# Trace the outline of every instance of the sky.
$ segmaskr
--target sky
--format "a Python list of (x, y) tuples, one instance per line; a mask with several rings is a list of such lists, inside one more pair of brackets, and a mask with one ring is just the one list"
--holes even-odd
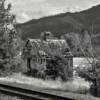
[(13, 4), (12, 5), (12, 7), (11, 12), (15, 14), (16, 14), (17, 20), (19, 23), (23, 23), (32, 19), (36, 19), (46, 16), (58, 14), (60, 13), (71, 12), (81, 11), (92, 7), (93, 6), (100, 4), (100, 0), (6, 0), (7, 5), (9, 3)]

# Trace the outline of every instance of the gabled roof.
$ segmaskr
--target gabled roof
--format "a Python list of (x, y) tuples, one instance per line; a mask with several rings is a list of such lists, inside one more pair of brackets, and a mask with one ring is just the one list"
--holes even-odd
[(63, 39), (48, 39), (45, 41), (41, 41), (41, 39), (27, 39), (26, 43), (28, 40), (31, 44), (32, 45), (37, 44), (37, 46), (41, 46), (40, 45), (42, 42), (45, 46), (47, 44), (48, 45), (52, 44), (53, 45), (61, 47), (66, 46), (64, 47), (68, 47), (68, 46), (65, 40)]
[(26, 47), (29, 42), (29, 46), (30, 44), (33, 52), (32, 54), (35, 55), (52, 55), (61, 54), (63, 51), (64, 50), (67, 48), (69, 48), (65, 40), (61, 39), (48, 39), (45, 41), (44, 41), (40, 39), (27, 39), (26, 43)]

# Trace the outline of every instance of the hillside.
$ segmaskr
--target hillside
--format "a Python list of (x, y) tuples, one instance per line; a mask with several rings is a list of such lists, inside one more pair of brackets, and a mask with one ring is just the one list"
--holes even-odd
[(90, 29), (93, 23), (94, 28), (94, 32), (95, 34), (100, 32), (100, 5), (97, 6), (93, 7), (89, 9), (79, 12), (73, 13), (65, 13), (53, 16), (50, 16), (38, 19), (34, 20), (36, 19), (31, 20), (28, 22), (18, 25), (19, 29), (20, 28), (22, 32), (22, 38), (25, 39), (27, 38), (25, 37), (37, 38), (39, 37), (41, 32), (46, 31), (50, 31), (55, 35), (53, 36), (59, 37), (64, 34), (70, 32), (74, 31), (75, 32), (80, 32), (81, 29), (85, 27), (85, 28)]

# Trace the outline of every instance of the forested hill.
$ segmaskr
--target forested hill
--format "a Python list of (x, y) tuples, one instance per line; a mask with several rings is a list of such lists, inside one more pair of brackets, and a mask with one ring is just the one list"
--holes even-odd
[(21, 24), (18, 25), (18, 26), (21, 30), (23, 40), (24, 39), (28, 37), (33, 38), (37, 38), (39, 37), (41, 32), (46, 31), (50, 31), (55, 35), (53, 36), (59, 37), (66, 33), (71, 32), (80, 32), (81, 29), (85, 27), (89, 29), (91, 29), (91, 26), (93, 26), (94, 34), (99, 34), (100, 32), (100, 5), (93, 7), (89, 9), (79, 12), (74, 13), (70, 13), (70, 12), (57, 15), (53, 16), (50, 16), (38, 19), (34, 20), (36, 19), (31, 20), (28, 22)]

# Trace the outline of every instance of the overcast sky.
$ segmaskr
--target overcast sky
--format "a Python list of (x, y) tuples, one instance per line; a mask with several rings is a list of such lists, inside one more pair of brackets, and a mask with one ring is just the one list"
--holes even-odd
[(96, 6), (94, 5), (100, 4), (100, 0), (7, 0), (7, 2), (12, 3), (12, 11), (15, 15), (16, 13), (17, 19), (17, 21), (22, 23), (27, 21), (31, 19), (38, 18), (45, 16), (57, 14), (66, 12), (70, 11), (73, 12), (77, 11), (84, 10), (91, 7), (92, 6)]

